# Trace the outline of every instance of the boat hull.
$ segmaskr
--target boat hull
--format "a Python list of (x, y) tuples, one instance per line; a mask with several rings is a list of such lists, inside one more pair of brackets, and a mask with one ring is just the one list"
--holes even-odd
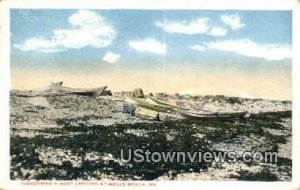
[(173, 108), (173, 109), (182, 110), (188, 110), (190, 109), (174, 105), (169, 104), (160, 100), (156, 99), (152, 97), (147, 97), (146, 101), (152, 104), (160, 105), (165, 106), (169, 106)]
[(214, 119), (231, 118), (241, 118), (246, 116), (247, 112), (234, 112), (212, 113), (205, 113), (187, 112), (178, 112), (181, 117), (181, 118), (186, 119), (211, 119), (216, 118)]
[(137, 105), (137, 106), (152, 110), (159, 112), (165, 112), (167, 113), (174, 112), (174, 111), (171, 106), (166, 106), (162, 105), (154, 104), (149, 103), (144, 100), (132, 97), (126, 96), (125, 99), (126, 102)]

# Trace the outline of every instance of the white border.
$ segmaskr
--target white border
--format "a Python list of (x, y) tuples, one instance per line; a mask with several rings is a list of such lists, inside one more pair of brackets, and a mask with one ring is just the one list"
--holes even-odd
[(257, 0), (236, 0), (232, 1), (226, 0), (165, 0), (124, 0), (86, 0), (84, 1), (74, 0), (71, 2), (67, 0), (26, 0), (26, 4), (23, 0), (8, 0), (4, 2), (8, 7), (13, 8), (37, 8), (46, 9), (50, 8), (79, 9), (211, 9), (213, 10), (217, 9), (221, 10), (226, 9), (249, 10), (249, 9), (262, 10), (291, 10), (294, 5), (294, 1), (290, 0), (265, 0), (261, 1)]
[[(300, 19), (300, 4), (295, 0), (215, 0), (148, 0), (144, 1), (140, 0), (86, 0), (82, 1), (68, 0), (26, 0), (26, 2), (22, 0), (4, 0), (1, 4), (1, 13), (0, 17), (1, 21), (0, 30), (1, 37), (0, 56), (0, 121), (2, 145), (0, 147), (0, 189), (64, 189), (68, 188), (73, 189), (82, 189), (82, 187), (68, 186), (64, 187), (46, 186), (20, 186), (20, 181), (9, 181), (9, 174), (9, 103), (10, 75), (10, 43), (9, 39), (10, 35), (9, 26), (10, 26), (9, 9), (15, 8), (56, 9), (189, 9), (220, 10), (228, 9), (237, 10), (293, 10), (293, 106), (293, 172), (293, 182), (235, 182), (213, 181), (186, 181), (184, 182), (176, 181), (156, 182), (158, 188), (165, 189), (182, 189), (186, 188), (193, 189), (205, 188), (220, 189), (274, 189), (300, 189), (300, 166), (299, 162), (300, 154), (300, 140), (299, 136), (300, 112), (300, 67), (299, 63), (300, 57), (300, 33), (299, 22), (296, 18)], [(123, 189), (145, 189), (145, 187), (120, 187)], [(97, 189), (106, 189), (110, 187), (98, 186)], [(88, 186), (84, 189), (93, 189), (96, 187)], [(149, 189), (153, 189), (151, 186)]]

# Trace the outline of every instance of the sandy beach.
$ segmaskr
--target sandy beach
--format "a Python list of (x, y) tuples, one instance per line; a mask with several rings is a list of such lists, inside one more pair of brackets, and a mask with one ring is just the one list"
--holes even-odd
[[(96, 98), (87, 96), (70, 95), (47, 97), (21, 97), (12, 91), (10, 100), (11, 110), (10, 116), (11, 128), (11, 179), (48, 179), (46, 180), (57, 179), (69, 180), (73, 179), (96, 180), (232, 180), (287, 181), (292, 180), (291, 171), (292, 164), (291, 155), (291, 136), (292, 125), (291, 118), (292, 102), (219, 96), (195, 96), (165, 95), (157, 98), (168, 103), (198, 110), (223, 111), (247, 111), (252, 116), (245, 118), (236, 118), (200, 120), (185, 120), (173, 114), (161, 113), (159, 122), (155, 117), (157, 113), (137, 107), (134, 115), (124, 112), (125, 97), (115, 96), (100, 96)], [(278, 152), (278, 163), (245, 163), (241, 162), (229, 164), (207, 163), (137, 163), (133, 162), (127, 163), (122, 162), (120, 156), (120, 149), (139, 148), (154, 151), (196, 151), (200, 149), (204, 151), (235, 151), (239, 153), (246, 151), (273, 151)]]

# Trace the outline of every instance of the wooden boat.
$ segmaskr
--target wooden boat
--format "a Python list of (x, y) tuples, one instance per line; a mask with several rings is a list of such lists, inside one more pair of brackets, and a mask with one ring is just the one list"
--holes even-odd
[(186, 108), (175, 105), (170, 104), (155, 98), (151, 97), (147, 97), (146, 101), (147, 99), (147, 103), (148, 101), (151, 105), (152, 104), (158, 105), (169, 106), (176, 109), (183, 110), (188, 110), (190, 109)]
[(64, 87), (62, 86), (63, 82), (58, 82), (60, 83), (52, 83), (49, 85), (48, 86), (32, 90), (24, 91), (17, 92), (17, 95), (20, 96), (26, 97), (45, 96), (61, 96), (71, 94), (87, 96), (97, 96), (101, 95), (106, 92), (106, 90), (107, 86), (105, 86), (97, 88), (86, 89), (76, 88)]
[(148, 103), (150, 102), (145, 101), (145, 99), (141, 98), (136, 98), (128, 96), (125, 96), (125, 101), (129, 103), (134, 104), (141, 107), (152, 110), (159, 112), (174, 112), (174, 109), (170, 106), (154, 104)]
[(180, 116), (184, 119), (201, 119), (218, 118), (239, 118), (244, 117), (246, 116), (247, 112), (222, 112), (208, 113), (190, 112), (178, 112)]
[(71, 94), (90, 96), (98, 96), (102, 94), (106, 89), (107, 87), (105, 86), (103, 87), (87, 89), (77, 88), (61, 87), (56, 89), (56, 92), (66, 93), (67, 94)]

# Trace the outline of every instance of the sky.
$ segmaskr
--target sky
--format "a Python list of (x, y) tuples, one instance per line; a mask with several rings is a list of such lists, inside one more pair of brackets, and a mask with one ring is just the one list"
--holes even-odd
[(11, 9), (11, 72), (13, 89), (31, 89), (46, 85), (53, 81), (64, 81), (66, 86), (83, 87), (94, 87), (106, 85), (114, 91), (129, 90), (140, 86), (146, 92), (188, 93), (194, 95), (214, 95), (219, 94), (255, 98), (280, 99), (291, 99), (292, 93), (291, 84), (292, 58), (292, 11), (248, 11), (226, 10), (112, 10), (24, 9)]

